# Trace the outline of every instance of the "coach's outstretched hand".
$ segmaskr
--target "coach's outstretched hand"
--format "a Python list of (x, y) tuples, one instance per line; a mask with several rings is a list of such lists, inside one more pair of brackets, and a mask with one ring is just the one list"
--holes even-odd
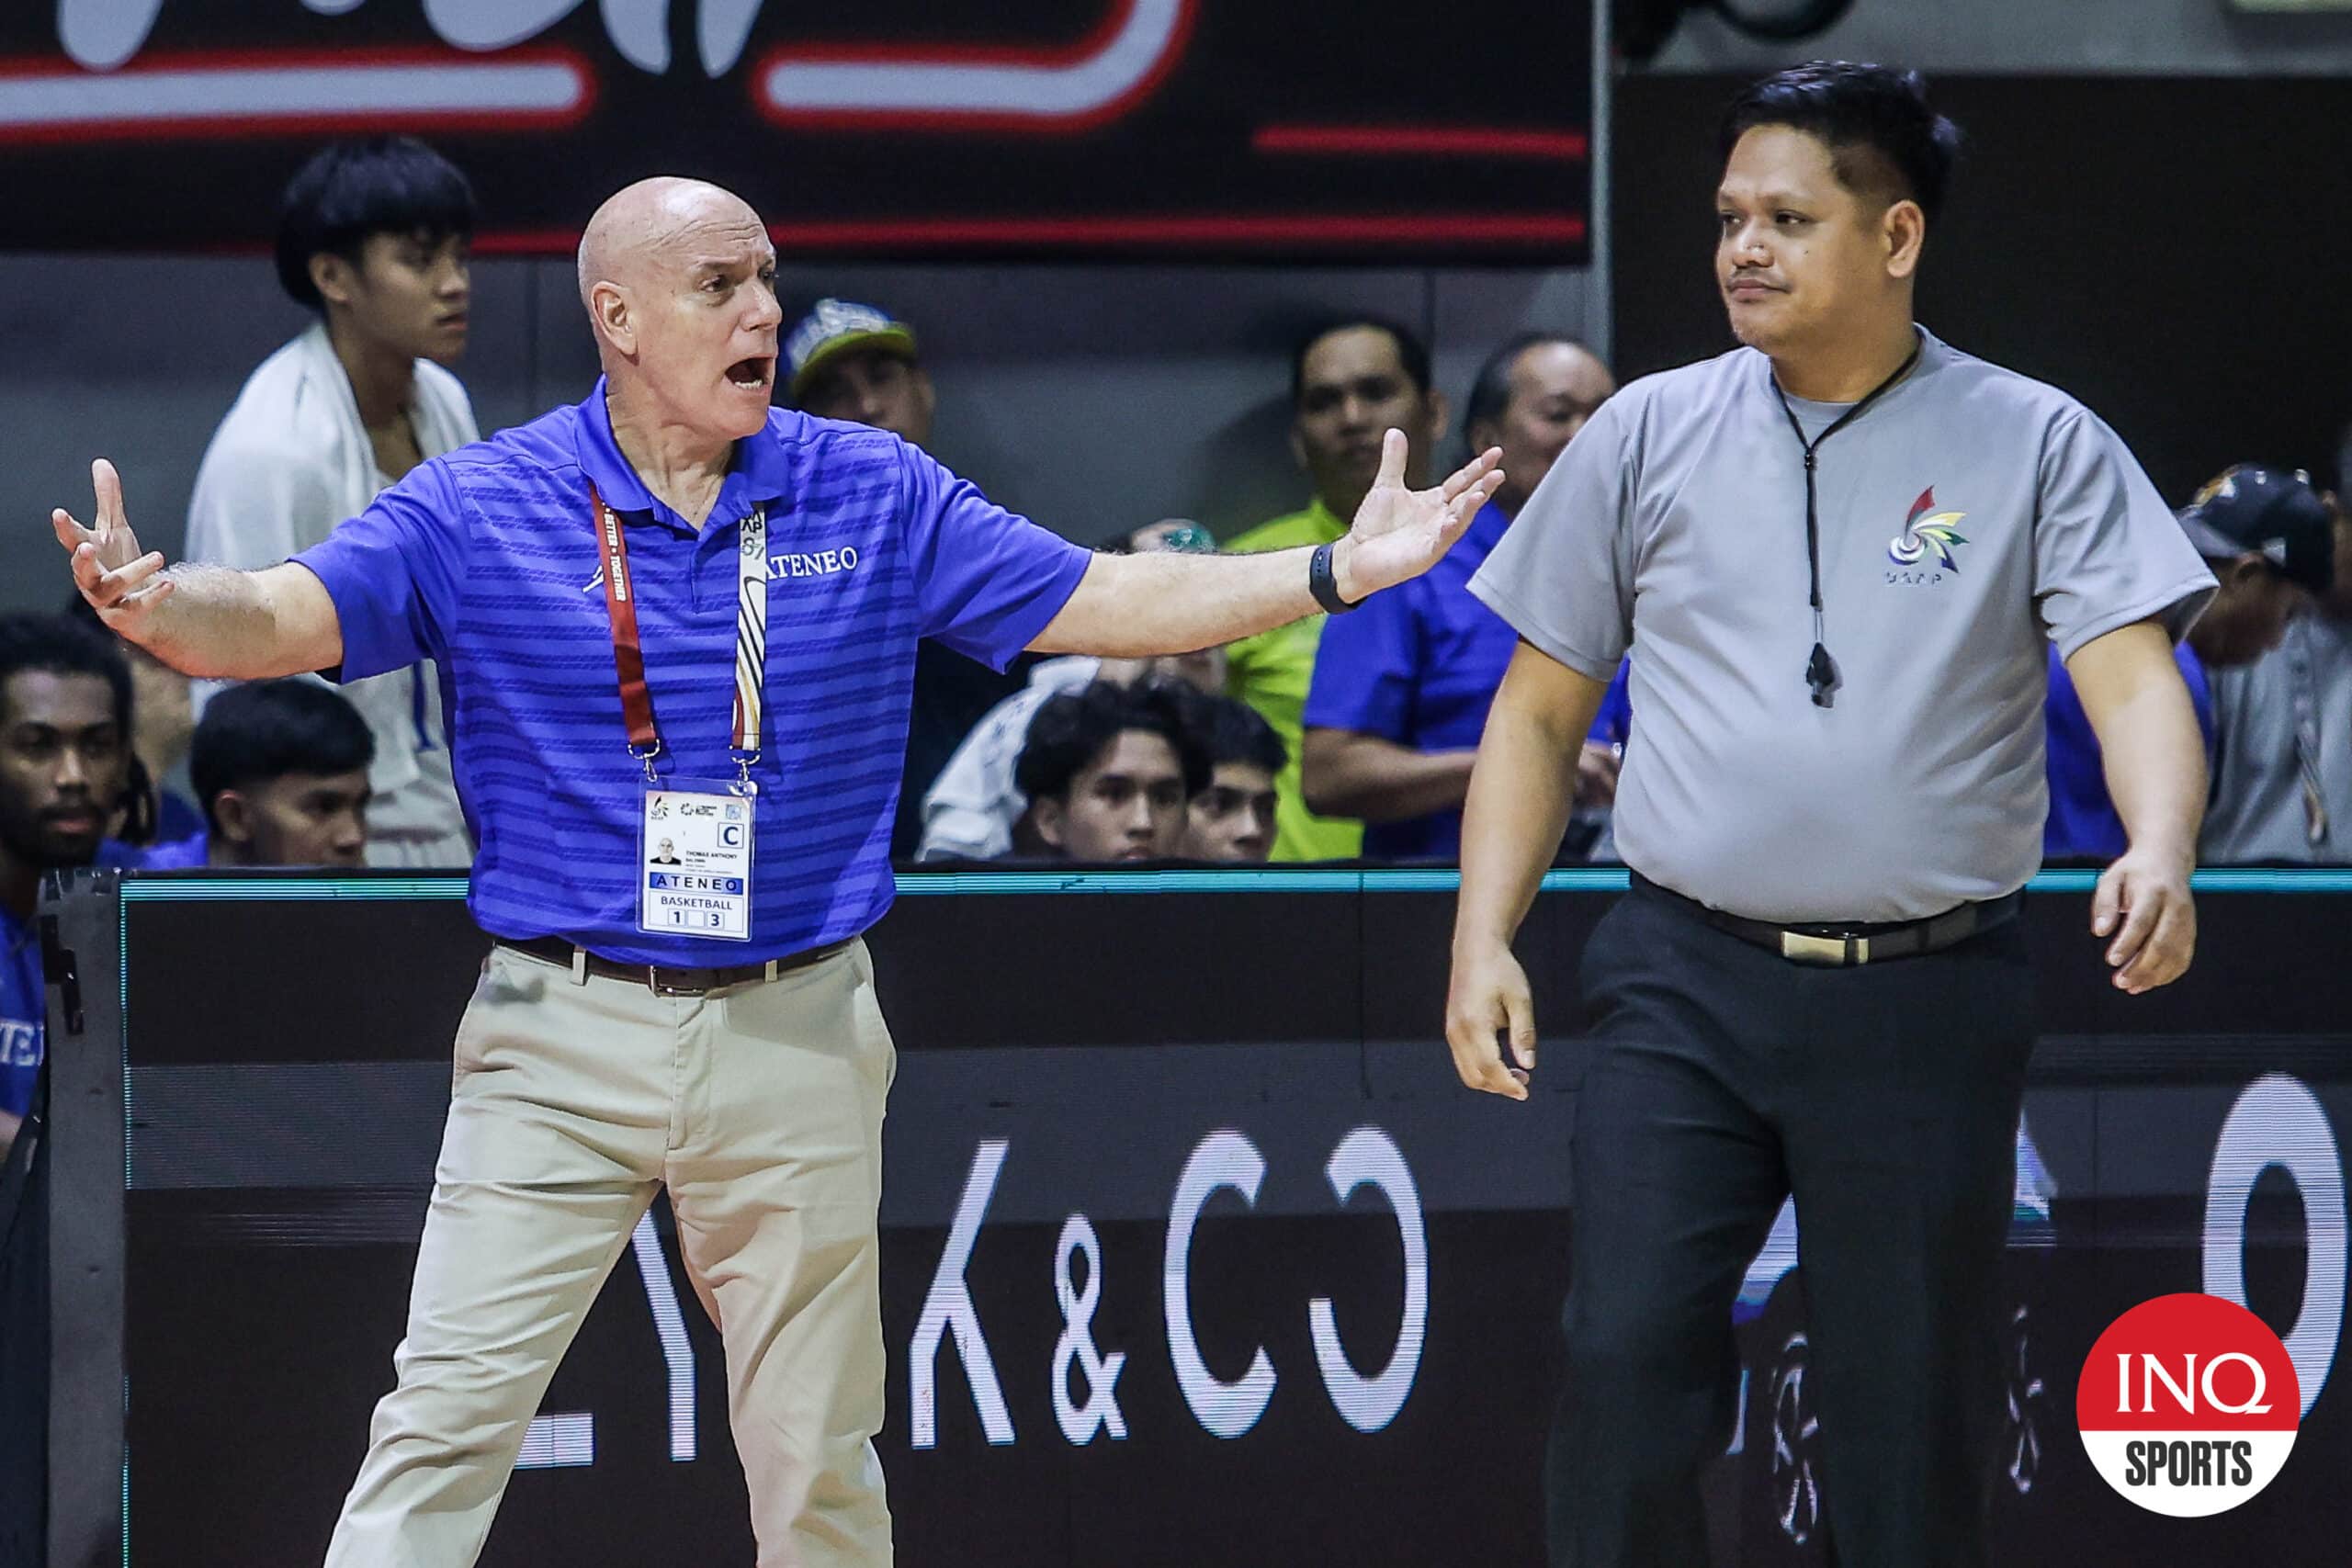
[(1385, 434), (1381, 464), (1374, 483), (1357, 510), (1350, 531), (1335, 549), (1332, 562), (1336, 585), (1343, 597), (1352, 602), (1421, 574), (1443, 556), (1503, 482), (1500, 448), (1490, 448), (1474, 457), (1439, 485), (1419, 491), (1408, 489), (1404, 480), (1408, 447), (1405, 434), (1393, 427)]
[(142, 553), (125, 514), (120, 479), (112, 463), (100, 457), (91, 465), (96, 509), (93, 527), (85, 528), (62, 508), (52, 511), (52, 525), (59, 541), (70, 553), (74, 583), (109, 627), (134, 643), (146, 644), (145, 624), (153, 610), (174, 592), (174, 583), (160, 577), (165, 559), (159, 550)]

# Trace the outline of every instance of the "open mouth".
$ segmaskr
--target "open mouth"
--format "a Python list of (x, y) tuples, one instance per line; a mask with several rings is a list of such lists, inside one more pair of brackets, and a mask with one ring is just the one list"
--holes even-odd
[(726, 374), (730, 384), (741, 389), (765, 391), (771, 385), (775, 362), (773, 356), (757, 356), (740, 360), (729, 367)]

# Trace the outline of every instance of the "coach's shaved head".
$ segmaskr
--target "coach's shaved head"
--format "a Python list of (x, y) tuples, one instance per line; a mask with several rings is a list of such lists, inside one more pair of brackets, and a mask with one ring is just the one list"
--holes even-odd
[(704, 181), (661, 175), (625, 186), (599, 207), (583, 231), (577, 259), (579, 287), (612, 391), (665, 423), (681, 424), (733, 441), (761, 427), (772, 395), (781, 314), (774, 295), (775, 252), (758, 215), (739, 196)]

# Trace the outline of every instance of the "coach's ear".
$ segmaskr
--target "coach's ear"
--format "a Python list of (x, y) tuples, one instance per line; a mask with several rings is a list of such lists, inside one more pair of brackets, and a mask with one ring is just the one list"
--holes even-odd
[(607, 281), (599, 281), (591, 288), (587, 303), (592, 324), (598, 334), (624, 357), (635, 355), (636, 334), (633, 312), (628, 293), (619, 285)]
[(1924, 211), (1916, 200), (1905, 198), (1889, 205), (1882, 220), (1883, 239), (1887, 250), (1887, 274), (1893, 278), (1908, 278), (1916, 275), (1928, 225)]

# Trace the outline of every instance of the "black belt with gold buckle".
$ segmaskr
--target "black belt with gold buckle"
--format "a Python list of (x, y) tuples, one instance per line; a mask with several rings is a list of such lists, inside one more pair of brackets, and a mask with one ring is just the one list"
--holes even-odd
[(1963, 904), (1935, 917), (1905, 922), (1808, 922), (1789, 926), (1743, 918), (1712, 908), (1634, 874), (1634, 884), (1687, 908), (1709, 924), (1796, 964), (1827, 967), (1847, 967), (1939, 952), (1999, 926), (2017, 917), (2022, 903), (2021, 890), (1993, 900)]
[(659, 996), (701, 996), (734, 986), (771, 981), (782, 975), (810, 966), (843, 951), (850, 943), (844, 941), (760, 964), (701, 968), (668, 967), (621, 963), (605, 958), (556, 936), (523, 940), (494, 938), (494, 943), (536, 960), (564, 968), (580, 981), (592, 975), (645, 986)]

